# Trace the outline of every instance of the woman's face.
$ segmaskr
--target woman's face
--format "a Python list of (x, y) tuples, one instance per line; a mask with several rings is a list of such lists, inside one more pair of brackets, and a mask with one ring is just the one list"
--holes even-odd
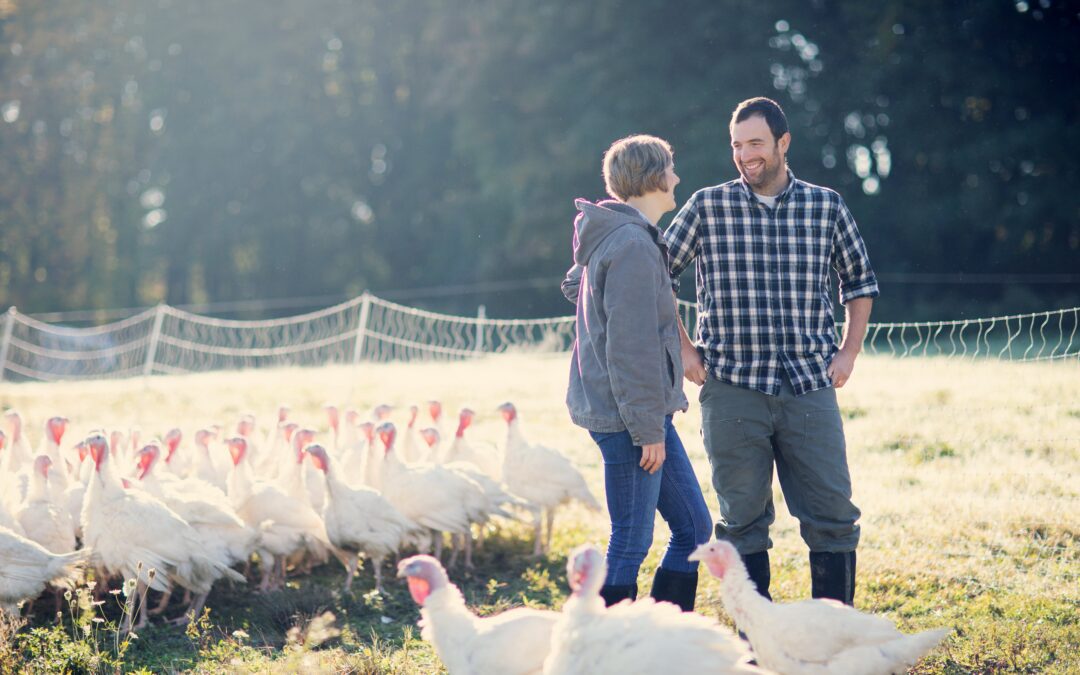
[(667, 186), (667, 190), (665, 194), (668, 199), (664, 213), (675, 209), (677, 205), (675, 199), (675, 187), (679, 184), (680, 180), (674, 169), (673, 163), (667, 167), (665, 174), (665, 182)]

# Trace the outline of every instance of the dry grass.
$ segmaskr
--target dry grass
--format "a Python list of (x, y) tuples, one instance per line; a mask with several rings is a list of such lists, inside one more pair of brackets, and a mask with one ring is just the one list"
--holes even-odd
[[(1019, 364), (921, 359), (902, 360), (863, 356), (849, 385), (837, 393), (844, 413), (856, 503), (863, 510), (858, 605), (893, 616), (907, 631), (945, 624), (957, 630), (941, 652), (921, 666), (924, 672), (1065, 672), (1078, 667), (1080, 536), (1080, 372), (1075, 363)], [(598, 453), (585, 432), (569, 424), (563, 405), (568, 358), (564, 355), (513, 355), (466, 363), (372, 365), (209, 374), (70, 384), (2, 384), (0, 407), (17, 407), (27, 419), (35, 442), (44, 419), (56, 413), (71, 417), (73, 438), (93, 428), (141, 428), (145, 438), (179, 425), (190, 439), (194, 429), (217, 422), (231, 429), (240, 413), (251, 411), (270, 422), (279, 402), (292, 406), (292, 417), (322, 430), (327, 426), (320, 407), (327, 401), (364, 410), (384, 401), (401, 406), (440, 397), (450, 413), (467, 404), (480, 413), (471, 432), (473, 439), (502, 443), (505, 431), (493, 408), (504, 400), (513, 400), (522, 412), (527, 437), (565, 450), (584, 471), (597, 495), (603, 494)], [(775, 593), (783, 600), (807, 596), (806, 554), (796, 522), (780, 507), (773, 532)], [(584, 539), (602, 543), (607, 533), (604, 517), (572, 508), (560, 520), (563, 526), (545, 580), (527, 580), (526, 588), (562, 583), (559, 555)], [(676, 422), (706, 489), (707, 502), (716, 510), (698, 425), (695, 387), (687, 387), (693, 407)], [(394, 672), (411, 672), (400, 642), (381, 647)], [(641, 580), (645, 588), (668, 533), (661, 523)], [(361, 635), (351, 646), (335, 647), (335, 658), (370, 650), (370, 640)], [(703, 584), (703, 612), (719, 611), (712, 579)], [(496, 592), (484, 601), (487, 606), (507, 604)], [(480, 590), (490, 580), (475, 579)]]

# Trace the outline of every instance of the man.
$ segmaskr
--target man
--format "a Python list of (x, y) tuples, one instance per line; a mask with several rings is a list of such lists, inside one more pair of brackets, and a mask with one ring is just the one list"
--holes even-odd
[[(774, 462), (788, 509), (800, 522), (800, 532), (810, 551), (812, 595), (853, 604), (859, 511), (852, 503), (844, 436), (835, 391), (849, 380), (864, 337), (877, 282), (853, 218), (838, 193), (796, 179), (785, 163), (791, 140), (786, 118), (778, 103), (763, 97), (740, 102), (729, 126), (734, 161), (741, 178), (695, 192), (666, 231), (674, 280), (692, 260), (696, 262), (699, 351), (682, 330), (682, 353), (686, 377), (701, 386), (702, 429), (721, 512), (714, 534), (735, 544), (760, 594), (769, 598), (769, 527), (775, 518), (771, 487)], [(829, 288), (829, 267), (836, 271), (847, 318), (843, 343), (837, 348)]]

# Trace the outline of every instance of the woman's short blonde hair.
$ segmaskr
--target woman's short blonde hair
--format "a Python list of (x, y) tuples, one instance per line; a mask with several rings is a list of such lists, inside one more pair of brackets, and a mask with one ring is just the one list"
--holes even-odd
[(603, 163), (603, 175), (607, 192), (613, 198), (624, 201), (631, 197), (642, 196), (655, 190), (664, 191), (668, 188), (665, 175), (667, 168), (673, 164), (673, 154), (669, 143), (662, 139), (648, 135), (633, 135), (621, 139), (612, 144), (604, 154)]

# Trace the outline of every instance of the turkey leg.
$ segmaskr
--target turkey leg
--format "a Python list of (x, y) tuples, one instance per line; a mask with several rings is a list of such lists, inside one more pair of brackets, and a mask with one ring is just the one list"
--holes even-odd
[(359, 559), (357, 555), (353, 555), (352, 560), (348, 563), (347, 570), (347, 574), (344, 589), (346, 593), (350, 592), (354, 577), (358, 567)]
[(547, 527), (545, 551), (550, 551), (551, 547), (551, 542), (553, 531), (553, 526), (556, 506), (552, 506), (547, 508)]

